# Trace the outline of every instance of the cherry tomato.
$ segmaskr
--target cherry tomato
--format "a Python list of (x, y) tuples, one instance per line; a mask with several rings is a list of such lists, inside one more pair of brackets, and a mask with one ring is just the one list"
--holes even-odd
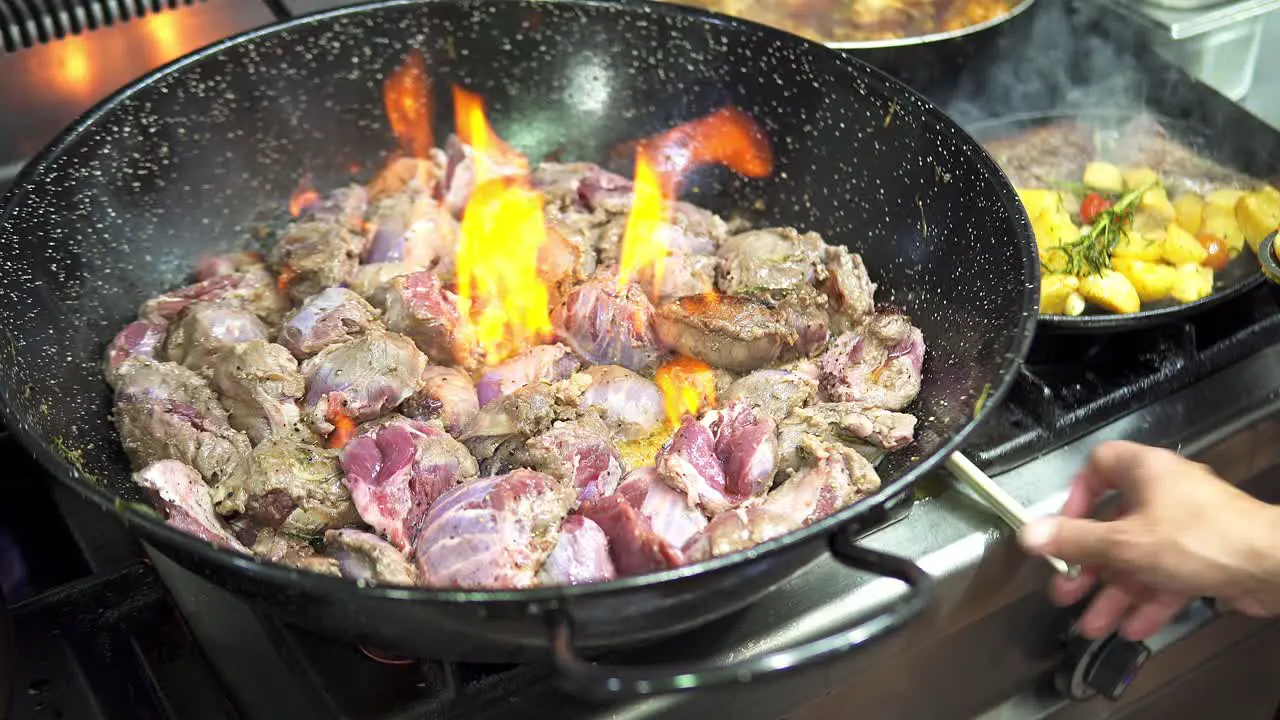
[(1230, 261), (1230, 251), (1225, 241), (1214, 235), (1206, 233), (1197, 233), (1195, 237), (1209, 254), (1201, 264), (1216, 271), (1221, 271)]
[(1097, 193), (1089, 193), (1082, 201), (1080, 209), (1081, 221), (1086, 224), (1093, 224), (1099, 216), (1114, 204)]

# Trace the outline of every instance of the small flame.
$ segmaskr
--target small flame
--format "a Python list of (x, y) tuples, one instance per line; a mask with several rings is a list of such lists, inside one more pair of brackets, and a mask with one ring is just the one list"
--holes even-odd
[(456, 125), (460, 138), (472, 147), (476, 182), (461, 221), (456, 259), (456, 275), (460, 309), (473, 325), (473, 332), (487, 365), (499, 362), (528, 347), (549, 340), (553, 334), (549, 313), (550, 291), (538, 274), (538, 254), (546, 239), (543, 197), (529, 185), (528, 161), (495, 134), (486, 118), (481, 98), (455, 86)]
[(643, 269), (650, 268), (656, 287), (661, 283), (664, 260), (668, 253), (664, 227), (670, 222), (674, 203), (679, 194), (681, 180), (697, 167), (708, 164), (721, 164), (747, 177), (758, 178), (769, 176), (773, 169), (773, 156), (765, 135), (751, 118), (735, 107), (725, 107), (706, 116), (680, 125), (656, 137), (640, 142), (637, 147), (633, 199), (625, 230), (619, 263), (618, 286), (621, 290)]
[(403, 64), (392, 72), (384, 82), (384, 105), (387, 118), (403, 152), (413, 157), (425, 158), (434, 147), (434, 141), (431, 124), (432, 111), (430, 97), (431, 81), (426, 69), (425, 59), (419, 51), (415, 50), (409, 53)]
[(678, 426), (684, 414), (689, 413), (696, 417), (703, 408), (715, 407), (716, 401), (716, 386), (714, 374), (710, 366), (703, 362), (692, 358), (680, 356), (665, 363), (657, 370), (654, 380), (663, 394), (665, 408), (670, 426)]
[(297, 186), (290, 198), (288, 208), (291, 217), (296, 218), (300, 216), (303, 211), (320, 200), (320, 196), (312, 184), (309, 176), (303, 176), (299, 181)]

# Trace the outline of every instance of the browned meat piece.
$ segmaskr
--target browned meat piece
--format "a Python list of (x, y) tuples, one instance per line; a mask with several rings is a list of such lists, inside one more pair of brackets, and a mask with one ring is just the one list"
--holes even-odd
[(367, 421), (388, 413), (414, 393), (428, 362), (410, 339), (395, 333), (371, 332), (348, 342), (327, 347), (318, 354), (302, 363), (301, 371), (307, 378), (307, 391), (303, 404), (309, 421), (321, 434), (328, 435), (334, 428), (334, 415), (339, 414), (355, 422)]
[(200, 302), (188, 306), (170, 326), (165, 346), (167, 359), (197, 370), (207, 369), (215, 364), (219, 356), (238, 344), (255, 340), (266, 340), (269, 336), (269, 330), (253, 313), (239, 303), (222, 302)]
[(728, 238), (720, 244), (718, 254), (722, 260), (720, 283), (720, 289), (729, 295), (770, 290), (789, 290), (805, 285), (813, 285), (815, 281), (825, 276), (824, 257), (826, 247), (818, 233), (801, 234), (792, 228), (771, 228), (748, 231)]
[(260, 559), (307, 571), (336, 576), (340, 575), (339, 563), (335, 558), (318, 554), (307, 539), (269, 528), (255, 526), (241, 519), (239, 524), (243, 526), (238, 532), (238, 536), (250, 546), (253, 554)]
[(886, 453), (901, 449), (912, 443), (916, 419), (913, 415), (872, 408), (862, 408), (852, 403), (822, 403), (797, 409), (779, 423), (779, 470), (794, 470), (804, 463), (803, 444), (805, 437), (814, 437), (824, 442), (847, 445), (859, 452), (871, 462), (876, 462)]
[(104, 359), (104, 375), (109, 385), (114, 388), (118, 381), (119, 370), (126, 361), (133, 359), (158, 360), (168, 331), (168, 322), (162, 319), (154, 320), (138, 320), (129, 324), (116, 335), (108, 346)]
[(547, 431), (556, 420), (572, 420), (578, 416), (578, 400), (591, 382), (588, 376), (579, 374), (557, 383), (534, 383), (521, 388), (480, 409), (459, 437), (482, 463), (493, 458), (499, 446), (510, 438), (520, 441)]
[(809, 285), (801, 285), (789, 290), (761, 290), (751, 292), (745, 296), (758, 300), (771, 308), (780, 321), (794, 333), (795, 341), (784, 347), (780, 357), (785, 360), (815, 356), (827, 347), (832, 317), (829, 312), (830, 301), (823, 293)]
[(651, 371), (656, 366), (659, 354), (658, 341), (654, 331), (654, 309), (637, 284), (630, 283), (624, 292), (618, 291), (616, 275), (611, 271), (602, 271), (591, 279), (573, 289), (552, 312), (551, 319), (560, 339), (591, 365), (618, 365), (637, 372)]
[(314, 221), (340, 224), (357, 233), (362, 233), (364, 229), (364, 219), (369, 201), (369, 194), (363, 186), (353, 184), (333, 190), (323, 198), (317, 195), (315, 201), (301, 207), (297, 220), (305, 222)]
[(300, 413), (297, 402), (305, 394), (305, 380), (299, 372), (296, 359), (283, 347), (263, 340), (256, 340), (237, 345), (222, 354), (213, 365), (212, 383), (229, 415), (231, 427), (246, 433), (254, 444), (261, 442), (266, 436), (292, 427), (300, 420)]
[(434, 363), (442, 365), (456, 365), (471, 370), (480, 367), (480, 351), (460, 313), (457, 296), (444, 288), (436, 276), (428, 272), (418, 272), (394, 278), (389, 283), (385, 298), (385, 322), (388, 328), (409, 337)]
[(526, 385), (536, 382), (554, 382), (566, 379), (582, 365), (568, 347), (559, 343), (533, 347), (485, 371), (475, 386), (476, 396), (482, 407)]
[(610, 556), (607, 537), (597, 524), (581, 515), (569, 515), (561, 526), (558, 541), (539, 571), (537, 578), (538, 584), (545, 586), (572, 585), (613, 580), (617, 574)]
[(634, 440), (649, 436), (665, 422), (665, 407), (662, 393), (655, 383), (623, 367), (610, 365), (598, 365), (587, 368), (584, 372), (591, 380), (591, 384), (582, 394), (578, 402), (580, 408), (597, 412), (602, 417), (614, 434), (624, 439)]
[(328, 530), (325, 535), (326, 552), (337, 560), (342, 575), (363, 584), (367, 583), (404, 586), (415, 586), (418, 581), (417, 568), (411, 563), (393, 546), (381, 538), (370, 533), (352, 529)]
[(830, 400), (853, 403), (865, 407), (901, 410), (914, 400), (920, 390), (925, 347), (922, 332), (910, 324), (910, 319), (899, 313), (882, 313), (872, 317), (863, 328), (845, 334), (836, 339), (821, 360), (821, 388)]
[[(443, 197), (446, 208), (456, 217), (461, 217), (470, 198), (475, 185), (475, 160), (472, 148), (454, 135), (450, 135), (446, 140), (444, 151), (446, 162)], [(508, 154), (502, 153), (500, 157), (488, 157), (490, 180), (499, 177), (524, 175), (528, 169), (528, 163), (526, 159), (515, 153)]]
[(301, 306), (286, 317), (280, 330), (278, 342), (301, 360), (311, 356), (330, 345), (345, 342), (371, 329), (382, 329), (378, 311), (358, 294), (349, 289), (334, 287), (328, 288), (306, 300)]
[(424, 422), (439, 418), (446, 431), (455, 436), (459, 435), (472, 421), (479, 409), (476, 391), (469, 376), (455, 368), (430, 365), (424, 370), (419, 388), (400, 408), (405, 415)]
[(548, 218), (546, 225), (546, 239), (539, 248), (537, 262), (539, 278), (554, 292), (552, 305), (573, 286), (585, 281), (596, 271), (596, 251), (589, 235), (570, 226), (564, 221), (553, 216)]
[(344, 482), (362, 519), (395, 546), (407, 553), (430, 506), (443, 494), (458, 484), (476, 478), (478, 470), (476, 461), (463, 445), (441, 430), (415, 420), (399, 417), (366, 430), (346, 444), (341, 453)]
[(140, 319), (173, 321), (186, 307), (196, 302), (209, 302), (220, 300), (242, 303), (269, 326), (277, 325), (288, 307), (287, 300), (278, 292), (276, 278), (265, 267), (253, 266), (240, 273), (217, 276), (186, 287), (173, 290), (145, 302), (139, 312)]
[(452, 279), (454, 270), (455, 249), (458, 239), (458, 224), (452, 215), (437, 201), (429, 195), (410, 193), (400, 193), (383, 199), (373, 206), (366, 228), (369, 240), (361, 259), (363, 263), (408, 263), (436, 273), (443, 278)]
[(594, 415), (588, 415), (580, 419), (557, 423), (549, 430), (528, 440), (524, 447), (513, 458), (515, 463), (546, 473), (575, 489), (576, 497), (581, 501), (614, 493), (622, 477), (622, 465), (619, 453), (610, 436), (608, 428), (600, 418)]
[(243, 251), (232, 253), (213, 255), (203, 255), (197, 258), (195, 275), (196, 281), (204, 281), (215, 277), (233, 275), (257, 267), (265, 266), (265, 257), (257, 251)]
[(655, 329), (663, 344), (681, 354), (702, 360), (710, 365), (736, 371), (750, 371), (770, 363), (778, 358), (783, 347), (797, 341), (796, 333), (785, 325), (774, 310), (757, 301), (737, 296), (708, 295), (682, 297), (659, 306), (655, 314)]
[(581, 505), (580, 512), (599, 526), (607, 537), (610, 555), (618, 576), (622, 577), (666, 570), (683, 564), (683, 557), (679, 549), (674, 547), (655, 532), (648, 519), (620, 494), (613, 494), (585, 502)]
[[(663, 244), (671, 255), (715, 255), (720, 245), (728, 236), (727, 225), (723, 219), (711, 212), (685, 202), (676, 202), (670, 221), (663, 224), (658, 231)], [(620, 215), (611, 221), (599, 237), (599, 261), (606, 264), (617, 264), (621, 256), (621, 246), (624, 238), (627, 219), (626, 215)], [(627, 209), (629, 210), (631, 197), (627, 194)]]
[(985, 147), (1000, 166), (1014, 186), (1025, 188), (1042, 188), (1082, 178), (1085, 165), (1096, 157), (1097, 151), (1093, 129), (1073, 121), (1064, 121), (1039, 127), (1013, 136), (991, 140), (984, 143)]
[(871, 282), (860, 255), (849, 252), (845, 247), (831, 246), (825, 252), (826, 281), (823, 286), (829, 301), (828, 309), (836, 332), (843, 333), (855, 328), (874, 310), (874, 298), (875, 284)]
[(751, 373), (737, 380), (724, 392), (717, 395), (723, 403), (742, 402), (779, 423), (796, 409), (812, 402), (817, 397), (818, 385), (817, 379), (792, 370), (778, 369), (763, 369)]
[(258, 524), (290, 534), (308, 537), (318, 536), (323, 530), (351, 525), (358, 517), (343, 479), (336, 452), (301, 443), (287, 437), (271, 436), (258, 445), (213, 491), (217, 510), (224, 515), (242, 514)]
[(365, 246), (364, 238), (340, 224), (324, 222), (303, 222), (292, 224), (282, 232), (270, 255), (270, 264), (280, 276), (279, 285), (284, 288), (295, 303), (299, 303), (329, 287), (345, 284), (351, 278), (359, 263), (359, 257)]
[(521, 589), (535, 585), (536, 574), (556, 545), (561, 525), (573, 501), (573, 492), (548, 475), (528, 470), (516, 470), (506, 475), (482, 478), (460, 486), (441, 497), (432, 507), (414, 544), (415, 554), (422, 582), (426, 586), (472, 589)]
[(212, 485), (227, 476), (251, 448), (249, 439), (228, 424), (226, 412), (204, 378), (193, 371), (175, 363), (131, 360), (120, 368), (113, 415), (125, 452), (135, 470), (160, 460), (173, 459), (195, 468)]
[(586, 162), (566, 163), (542, 162), (531, 172), (531, 181), (534, 187), (543, 193), (551, 205), (573, 205), (585, 212), (594, 204), (589, 201), (597, 193), (607, 190), (615, 190), (628, 197), (632, 190), (631, 180), (604, 170), (595, 164)]
[(376, 263), (359, 266), (347, 283), (348, 288), (355, 292), (376, 308), (385, 308), (386, 298), (390, 288), (390, 283), (394, 278), (425, 270), (426, 269), (407, 263)]
[(1171, 192), (1193, 192), (1204, 195), (1214, 190), (1227, 188), (1250, 189), (1257, 185), (1257, 181), (1242, 173), (1220, 164), (1172, 137), (1168, 130), (1154, 117), (1148, 114), (1140, 114), (1129, 121), (1110, 141), (1100, 140), (1100, 157), (1121, 165), (1137, 167), (1149, 167), (1158, 171)]
[(369, 183), (367, 188), (370, 202), (377, 202), (389, 196), (409, 193), (436, 196), (442, 192), (447, 159), (443, 151), (434, 148), (424, 157), (400, 157), (388, 162)]
[(167, 459), (152, 463), (132, 475), (134, 482), (148, 491), (153, 500), (153, 505), (163, 513), (168, 523), (177, 529), (196, 536), (218, 546), (239, 552), (248, 553), (248, 549), (236, 539), (214, 511), (210, 489), (195, 469), (176, 460)]
[(637, 275), (636, 279), (648, 298), (656, 305), (675, 298), (715, 292), (720, 259), (712, 255), (693, 255), (673, 254), (666, 257), (656, 283), (655, 274), (650, 267), (643, 268)]
[(795, 519), (765, 504), (753, 503), (728, 510), (713, 518), (703, 530), (692, 537), (681, 550), (686, 563), (691, 564), (742, 551), (800, 528), (801, 524)]

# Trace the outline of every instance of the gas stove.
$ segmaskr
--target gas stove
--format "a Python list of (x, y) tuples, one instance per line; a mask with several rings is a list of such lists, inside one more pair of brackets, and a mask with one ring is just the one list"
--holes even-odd
[[(938, 594), (924, 616), (900, 633), (829, 666), (731, 688), (601, 706), (560, 692), (549, 665), (481, 666), (402, 658), (325, 639), (257, 611), (141, 545), (117, 523), (51, 480), (8, 437), (0, 437), (0, 458), (9, 468), (0, 515), (0, 582), (13, 607), (18, 649), (14, 718), (457, 718), (838, 717), (949, 718), (1204, 717), (1230, 707), (1229, 718), (1272, 718), (1279, 697), (1280, 625), (1217, 613), (1208, 605), (1195, 605), (1146, 647), (1152, 653), (1132, 683), (1097, 672), (1092, 684), (1062, 682), (1091, 661), (1066, 633), (1075, 611), (1054, 609), (1042, 593), (1050, 570), (1019, 552), (994, 515), (939, 476), (926, 484), (911, 511), (863, 540), (869, 547), (911, 558), (938, 579)], [(1267, 441), (1280, 427), (1280, 296), (1267, 285), (1190, 321), (1113, 336), (1039, 336), (1014, 392), (965, 450), (1036, 515), (1060, 507), (1069, 477), (1098, 441), (1121, 438), (1174, 448), (1214, 466), (1224, 477), (1271, 501), (1280, 500), (1280, 448)], [(197, 46), (295, 14), (350, 4), (341, 0), (92, 0), (64, 4), (0, 0), (0, 93), (23, 112), (0, 112), (0, 186), (61, 127), (115, 86)], [(608, 658), (630, 664), (732, 658), (784, 648), (852, 624), (890, 602), (901, 589), (894, 582), (853, 573), (824, 557), (745, 610), (675, 639)], [(1009, 65), (1024, 64), (1016, 36), (947, 88), (920, 88), (962, 118), (1070, 105), (1082, 81), (1036, 93), (1012, 93), (996, 81)], [(1146, 89), (1157, 89), (1164, 115), (1209, 117), (1223, 126), (1263, 132), (1259, 123), (1230, 102), (1153, 57), (1124, 55), (1130, 43), (1114, 40), (1115, 67), (1138, 68)], [(1053, 22), (1059, 4), (1044, 0), (1028, 33)], [(7, 23), (46, 5), (56, 10), (46, 22)], [(1127, 688), (1116, 702), (1096, 697)]]

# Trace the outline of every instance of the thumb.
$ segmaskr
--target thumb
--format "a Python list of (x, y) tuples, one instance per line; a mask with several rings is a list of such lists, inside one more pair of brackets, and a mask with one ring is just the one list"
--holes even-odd
[(1111, 559), (1113, 528), (1110, 523), (1089, 520), (1053, 516), (1034, 519), (1023, 527), (1018, 534), (1019, 541), (1026, 551), (1035, 555), (1051, 555), (1073, 564), (1088, 565), (1110, 564)]

